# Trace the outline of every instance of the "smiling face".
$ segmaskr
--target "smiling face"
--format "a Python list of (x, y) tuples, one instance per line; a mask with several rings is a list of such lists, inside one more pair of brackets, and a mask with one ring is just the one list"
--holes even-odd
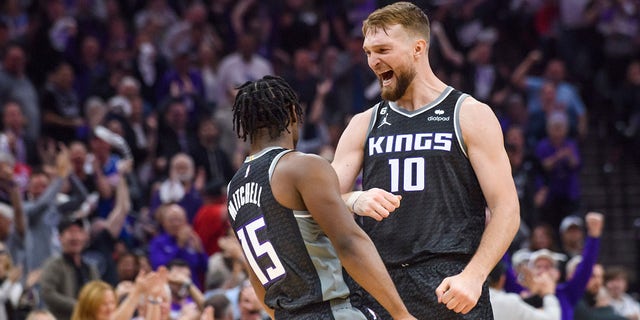
[(365, 36), (363, 48), (367, 56), (369, 66), (377, 76), (381, 87), (381, 95), (383, 99), (391, 101), (396, 101), (405, 95), (416, 75), (416, 71), (414, 67), (414, 46), (415, 40), (401, 25), (397, 24), (384, 29), (380, 28), (370, 29)]

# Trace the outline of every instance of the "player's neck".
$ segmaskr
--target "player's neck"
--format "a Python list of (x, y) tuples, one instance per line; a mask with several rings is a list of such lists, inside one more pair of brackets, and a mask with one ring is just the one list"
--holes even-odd
[(268, 136), (264, 138), (260, 139), (255, 139), (251, 144), (251, 154), (256, 154), (265, 149), (275, 147), (279, 147), (287, 149), (294, 149), (294, 145), (293, 141), (290, 136), (286, 135), (281, 135), (280, 137), (273, 139), (269, 139)]
[(416, 77), (412, 82), (405, 93), (400, 99), (396, 101), (397, 105), (405, 109), (412, 111), (420, 108), (430, 103), (438, 98), (447, 87), (447, 85), (434, 76), (432, 77), (422, 78)]

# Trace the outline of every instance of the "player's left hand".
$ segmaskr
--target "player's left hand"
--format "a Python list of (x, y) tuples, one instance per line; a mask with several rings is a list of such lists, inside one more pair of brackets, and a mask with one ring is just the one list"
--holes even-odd
[(450, 277), (445, 278), (435, 291), (439, 303), (446, 304), (447, 308), (457, 313), (467, 314), (477, 303), (482, 291), (483, 279), (479, 279), (470, 274), (463, 273)]

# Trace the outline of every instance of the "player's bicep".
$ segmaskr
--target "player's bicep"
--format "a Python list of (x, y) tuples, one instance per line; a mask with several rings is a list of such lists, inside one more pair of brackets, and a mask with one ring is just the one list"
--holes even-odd
[(460, 123), (470, 162), (473, 167), (489, 207), (491, 208), (499, 204), (499, 200), (514, 198), (515, 188), (511, 174), (511, 170), (507, 154), (505, 150), (501, 128), (497, 119), (490, 108), (483, 104), (477, 103), (468, 105), (461, 111)]

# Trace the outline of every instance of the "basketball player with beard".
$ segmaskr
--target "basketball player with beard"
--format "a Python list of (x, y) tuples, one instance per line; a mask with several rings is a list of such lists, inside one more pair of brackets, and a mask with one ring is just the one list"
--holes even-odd
[[(431, 68), (428, 57), (430, 27), (427, 16), (419, 7), (407, 2), (398, 2), (374, 11), (363, 23), (363, 47), (370, 67), (380, 80), (382, 101), (371, 108), (354, 116), (342, 135), (332, 164), (338, 175), (344, 202), (358, 217), (359, 222), (375, 244), (402, 298), (410, 312), (421, 319), (493, 319), (486, 280), (487, 276), (503, 255), (519, 227), (519, 205), (499, 122), (489, 106), (447, 85), (437, 78)], [(363, 191), (352, 192), (355, 180), (362, 170)], [(385, 319), (389, 316), (378, 306), (375, 310)], [(366, 305), (377, 305), (365, 293)], [(491, 218), (486, 220), (486, 207)]]
[(416, 319), (409, 314), (371, 241), (357, 224), (341, 200), (338, 180), (330, 164), (321, 157), (292, 150), (297, 142), (302, 110), (293, 89), (281, 77), (266, 76), (260, 80), (246, 83), (240, 87), (233, 107), (234, 125), (240, 138), (250, 138), (251, 152), (231, 181), (228, 190), (228, 213), (231, 225), (240, 242), (248, 262), (250, 279), (256, 293), (273, 319), (329, 319), (371, 319), (374, 314), (360, 305), (357, 309), (349, 298), (350, 292), (343, 278), (343, 268), (390, 312), (394, 319)]

